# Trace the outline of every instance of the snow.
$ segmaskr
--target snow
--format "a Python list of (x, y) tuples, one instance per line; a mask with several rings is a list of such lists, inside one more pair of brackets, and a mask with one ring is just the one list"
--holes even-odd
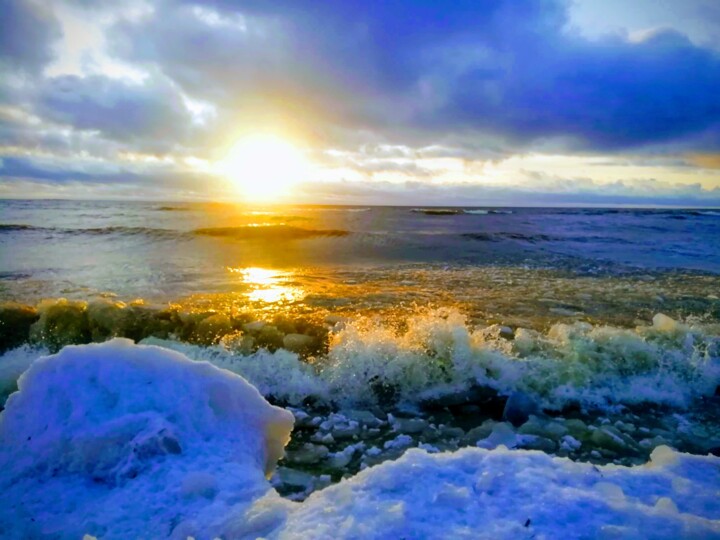
[(265, 477), (282, 455), (293, 425), (293, 414), (269, 405), (257, 390), (240, 377), (206, 363), (194, 362), (177, 353), (156, 347), (134, 346), (130, 340), (116, 339), (101, 345), (67, 347), (58, 354), (36, 360), (18, 381), (20, 391), (10, 395), (0, 419), (0, 487), (4, 502), (0, 507), (0, 537), (12, 539), (56, 534), (63, 538), (81, 538), (85, 532), (103, 538), (182, 537), (199, 532), (219, 532), (219, 524), (230, 514), (237, 514), (270, 489)]
[[(67, 347), (58, 354), (36, 360), (19, 380), (19, 391), (11, 395), (0, 417), (0, 537), (10, 540), (43, 537), (76, 539), (88, 534), (103, 539), (150, 538), (196, 539), (233, 538), (304, 539), (379, 538), (720, 538), (720, 458), (682, 454), (663, 446), (654, 450), (648, 465), (632, 467), (597, 466), (532, 451), (507, 449), (520, 438), (501, 422), (492, 429), (487, 448), (467, 448), (449, 454), (436, 448), (408, 449), (400, 459), (368, 468), (351, 478), (311, 494), (302, 504), (280, 498), (266, 478), (283, 451), (293, 425), (293, 413), (269, 405), (255, 388), (238, 376), (204, 362), (192, 361), (177, 352), (118, 339), (99, 345)], [(342, 459), (381, 451), (359, 443), (334, 457)], [(410, 437), (401, 433), (385, 445), (404, 450)], [(303, 475), (297, 482), (316, 482), (311, 475), (283, 468), (281, 474)], [(336, 429), (350, 420), (336, 414), (327, 429)], [(578, 442), (568, 435), (563, 441), (570, 447)]]

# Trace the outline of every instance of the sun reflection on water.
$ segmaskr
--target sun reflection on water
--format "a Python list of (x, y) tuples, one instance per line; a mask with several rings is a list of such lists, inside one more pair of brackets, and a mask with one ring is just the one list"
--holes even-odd
[(247, 288), (246, 295), (250, 301), (270, 304), (289, 303), (298, 301), (302, 299), (304, 292), (302, 288), (296, 286), (288, 285), (286, 281), (293, 275), (289, 272), (283, 272), (275, 270), (257, 267), (241, 268), (233, 268), (229, 267), (228, 269), (231, 273), (239, 275), (243, 283)]

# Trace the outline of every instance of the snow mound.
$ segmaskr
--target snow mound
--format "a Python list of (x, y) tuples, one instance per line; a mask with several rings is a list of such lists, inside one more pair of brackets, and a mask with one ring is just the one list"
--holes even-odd
[(611, 465), (600, 467), (549, 456), (537, 451), (512, 451), (502, 448), (490, 451), (472, 447), (452, 453), (431, 454), (413, 448), (398, 460), (367, 469), (351, 479), (313, 494), (290, 515), (283, 527), (270, 537), (287, 539), (392, 538), (516, 539), (521, 538), (612, 538), (635, 539), (720, 538), (720, 460), (712, 456), (704, 457), (677, 453), (666, 447), (656, 449), (648, 465), (629, 468)]
[(130, 340), (116, 339), (103, 344), (67, 347), (58, 354), (36, 360), (18, 381), (19, 391), (9, 397), (0, 419), (0, 488), (4, 502), (0, 507), (0, 538), (58, 537), (81, 538), (85, 532), (101, 538), (159, 538), (216, 535), (228, 515), (242, 515), (271, 488), (265, 478), (282, 454), (293, 425), (293, 414), (268, 404), (255, 388), (240, 377), (206, 363), (191, 361), (179, 353), (156, 347), (134, 345)]

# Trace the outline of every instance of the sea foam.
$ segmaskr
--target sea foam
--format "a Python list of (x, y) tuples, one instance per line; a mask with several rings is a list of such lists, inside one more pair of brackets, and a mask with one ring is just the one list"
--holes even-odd
[(18, 381), (19, 391), (11, 395), (0, 418), (0, 488), (5, 502), (0, 507), (0, 537), (14, 539), (44, 536), (80, 539), (85, 532), (102, 538), (183, 537), (199, 533), (217, 535), (219, 524), (229, 512), (241, 513), (270, 489), (264, 477), (271, 472), (289, 438), (293, 423), (292, 413), (269, 405), (244, 379), (206, 363), (192, 362), (178, 353), (155, 347), (133, 345), (129, 340), (116, 339), (104, 344), (67, 347), (57, 355), (37, 359)]
[[(256, 332), (252, 324), (238, 334), (226, 316), (216, 315), (198, 322), (152, 318), (140, 305), (132, 311), (108, 301), (84, 312), (81, 305), (69, 302), (40, 308), (40, 318), (33, 326), (33, 334), (45, 337), (37, 343), (55, 346), (67, 342), (68, 332), (76, 339), (106, 339), (121, 331), (141, 340), (147, 333), (133, 333), (132, 315), (139, 312), (161, 337), (149, 337), (144, 342), (181, 351), (193, 359), (206, 360), (246, 377), (266, 396), (297, 405), (307, 398), (343, 405), (418, 402), (481, 385), (506, 396), (518, 390), (531, 395), (545, 408), (558, 409), (574, 404), (600, 408), (626, 404), (650, 403), (685, 408), (701, 397), (713, 395), (720, 382), (720, 329), (717, 325), (685, 324), (658, 313), (651, 324), (628, 328), (583, 323), (557, 323), (544, 332), (521, 328), (473, 327), (459, 311), (452, 309), (429, 310), (411, 315), (400, 328), (368, 317), (341, 323), (328, 334), (326, 343), (309, 362), (282, 348), (284, 342), (291, 343), (277, 327), (266, 325)], [(31, 363), (17, 358), (40, 353), (25, 349), (8, 356), (7, 364)], [(167, 326), (197, 342), (217, 344), (202, 346), (172, 339)], [(8, 367), (6, 381), (19, 370)], [(223, 324), (202, 324), (223, 317)], [(272, 352), (261, 346), (264, 341), (272, 346)], [(306, 336), (322, 344), (322, 337)], [(221, 338), (219, 332), (235, 332)], [(0, 368), (7, 361), (0, 357)]]

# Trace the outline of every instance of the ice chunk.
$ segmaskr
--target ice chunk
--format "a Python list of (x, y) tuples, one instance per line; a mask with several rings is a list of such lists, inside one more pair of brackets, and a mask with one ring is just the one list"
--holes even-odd
[(37, 359), (18, 381), (19, 391), (11, 395), (0, 418), (0, 491), (5, 502), (0, 506), (0, 534), (5, 538), (26, 538), (46, 535), (79, 539), (86, 533), (105, 539), (151, 537), (155, 538), (218, 535), (227, 512), (239, 515), (270, 489), (265, 477), (282, 455), (294, 421), (291, 413), (268, 404), (257, 390), (240, 377), (203, 362), (193, 362), (176, 352), (156, 347), (133, 345), (130, 340), (116, 339), (104, 344), (66, 347), (59, 354)]

